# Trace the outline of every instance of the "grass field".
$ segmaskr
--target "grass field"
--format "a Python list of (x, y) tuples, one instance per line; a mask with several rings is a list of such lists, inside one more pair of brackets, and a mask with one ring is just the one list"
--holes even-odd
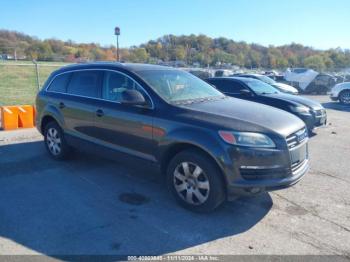
[[(34, 104), (35, 97), (38, 90), (38, 84), (37, 82), (35, 65), (31, 62), (23, 62), (8, 61), (4, 62), (0, 62), (0, 106), (9, 105)], [(38, 69), (39, 73), (39, 82), (40, 88), (48, 77), (51, 72), (65, 65), (64, 63), (50, 63), (47, 62), (43, 63), (39, 63)]]

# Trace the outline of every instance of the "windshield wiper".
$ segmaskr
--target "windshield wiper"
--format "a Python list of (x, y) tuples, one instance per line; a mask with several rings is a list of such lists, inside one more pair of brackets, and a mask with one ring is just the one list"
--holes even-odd
[(201, 98), (189, 99), (174, 101), (171, 103), (178, 104), (186, 104), (199, 103), (203, 102), (212, 101), (220, 99), (225, 98), (225, 96), (221, 97), (209, 97)]

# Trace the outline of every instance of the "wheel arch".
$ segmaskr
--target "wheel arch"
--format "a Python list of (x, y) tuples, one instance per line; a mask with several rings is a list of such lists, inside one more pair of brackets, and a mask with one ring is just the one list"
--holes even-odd
[(346, 88), (344, 89), (339, 92), (338, 98), (339, 97), (340, 97), (342, 93), (346, 92), (350, 92), (350, 88)]
[(40, 130), (43, 135), (45, 128), (48, 123), (52, 122), (56, 122), (58, 125), (58, 121), (51, 115), (45, 115), (42, 119), (41, 121)]
[[(167, 169), (170, 162), (178, 153), (189, 150), (195, 150), (200, 152), (204, 155), (211, 159), (216, 166), (220, 172), (220, 176), (225, 186), (228, 182), (224, 174), (224, 171), (222, 167), (215, 157), (204, 148), (196, 144), (195, 144), (188, 142), (177, 142), (179, 143), (174, 143), (171, 145), (167, 147), (167, 149), (163, 152), (162, 157), (160, 160), (160, 170), (162, 174), (166, 174)], [(226, 189), (226, 186), (223, 187)]]
[(63, 117), (60, 111), (55, 107), (51, 105), (48, 105), (45, 109), (43, 115), (42, 113), (39, 129), (41, 132), (43, 134), (45, 126), (51, 121), (55, 121), (62, 129), (64, 126), (64, 122)]

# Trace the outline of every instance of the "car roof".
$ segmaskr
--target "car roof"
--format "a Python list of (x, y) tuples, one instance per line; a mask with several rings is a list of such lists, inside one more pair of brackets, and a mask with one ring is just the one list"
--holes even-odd
[(234, 80), (243, 82), (258, 81), (259, 81), (259, 80), (251, 78), (245, 77), (236, 76), (233, 76), (229, 77), (216, 77), (208, 78), (208, 80), (213, 79), (219, 79)]
[(149, 70), (172, 70), (175, 68), (169, 67), (156, 65), (146, 64), (130, 63), (108, 62), (92, 62), (94, 63), (89, 63), (73, 64), (65, 66), (56, 71), (57, 73), (61, 73), (67, 71), (79, 70), (90, 69), (122, 69), (134, 72)]
[(260, 74), (250, 73), (246, 73), (244, 74), (240, 74), (238, 75), (247, 76), (251, 76), (260, 77), (264, 75)]

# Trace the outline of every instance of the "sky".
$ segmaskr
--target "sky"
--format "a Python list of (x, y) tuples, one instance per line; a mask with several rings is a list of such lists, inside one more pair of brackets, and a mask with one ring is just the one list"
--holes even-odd
[(350, 0), (213, 0), (56, 0), (52, 1), (36, 0), (0, 0), (0, 29), (14, 30), (44, 39), (51, 38), (87, 43), (93, 42), (105, 45), (115, 44), (114, 27), (118, 25), (121, 29), (120, 46), (127, 47), (140, 44), (167, 34), (181, 35), (196, 34), (203, 34), (213, 37), (224, 37), (238, 41), (277, 46), (294, 42), (320, 49), (336, 48), (338, 47), (350, 49)]

